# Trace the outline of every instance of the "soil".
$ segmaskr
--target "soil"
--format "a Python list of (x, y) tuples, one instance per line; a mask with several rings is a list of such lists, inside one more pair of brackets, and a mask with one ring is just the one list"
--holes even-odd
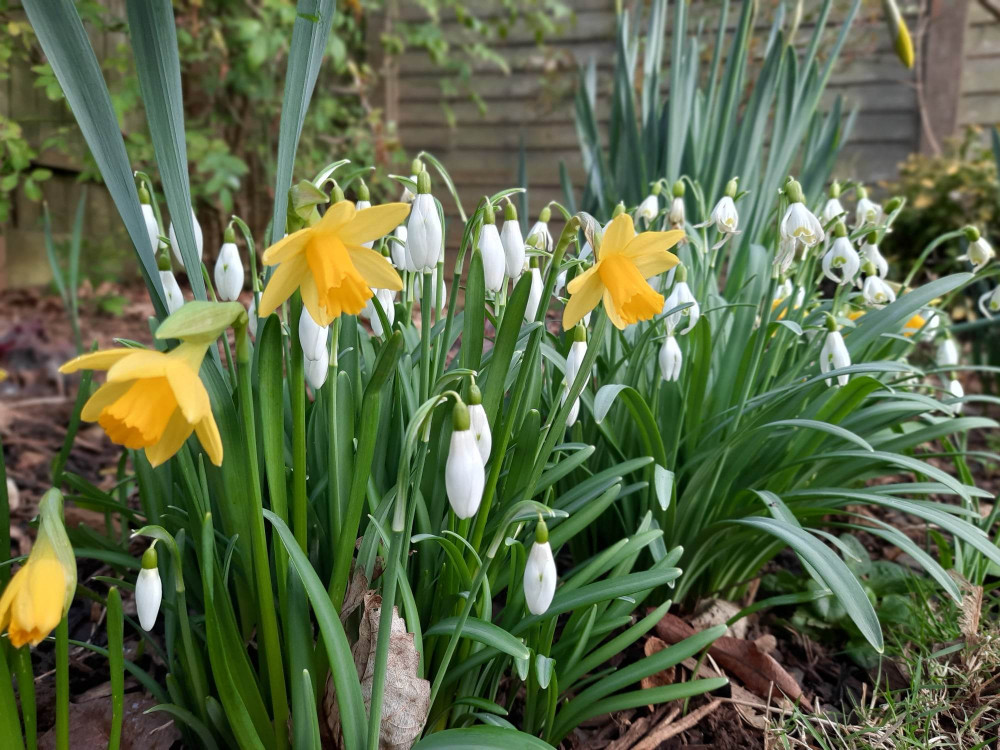
[[(52, 461), (61, 450), (75, 402), (78, 376), (60, 376), (58, 366), (75, 355), (72, 330), (61, 300), (44, 290), (0, 291), (0, 431), (8, 476), (16, 491), (10, 520), (15, 554), (25, 554), (30, 547), (37, 500), (47, 488)], [(575, 750), (672, 750), (687, 749), (745, 750), (765, 747), (766, 716), (781, 711), (779, 697), (753, 695), (736, 681), (713, 695), (694, 698), (684, 710), (678, 704), (629, 710), (601, 718), (574, 731), (563, 746)], [(818, 644), (770, 616), (753, 620), (744, 639), (759, 644), (802, 688), (808, 702), (828, 708), (842, 706), (871, 686), (874, 677), (834, 648)], [(112, 346), (116, 335), (125, 334), (144, 343), (151, 343), (147, 321), (153, 310), (142, 287), (105, 287), (81, 290), (81, 327), (87, 334), (86, 345)], [(97, 747), (106, 745), (107, 675), (103, 658), (79, 646), (71, 649), (72, 728), (75, 747)], [(83, 424), (78, 432), (65, 469), (106, 490), (115, 485), (119, 452), (96, 425)], [(132, 705), (124, 737), (155, 737), (144, 744), (144, 750), (169, 750), (181, 747), (175, 730), (165, 715), (141, 713), (152, 704), (135, 683), (128, 681), (126, 706)], [(47, 746), (45, 733), (54, 723), (53, 653), (50, 644), (33, 650), (42, 747)], [(78, 597), (69, 613), (70, 638), (104, 646), (104, 608)], [(121, 572), (99, 563), (82, 561), (79, 572), (80, 583), (103, 594), (107, 589), (95, 576), (121, 576)], [(104, 515), (67, 505), (67, 525), (88, 525), (104, 533)], [(978, 484), (993, 493), (1000, 491), (1000, 469), (990, 465), (974, 467)], [(874, 560), (893, 557), (882, 541), (873, 536), (860, 536)], [(126, 658), (155, 671), (154, 656), (135, 653), (136, 641), (126, 641)], [(975, 431), (970, 438), (970, 450), (992, 450), (985, 431)], [(690, 677), (696, 665), (691, 661), (675, 675), (657, 675), (658, 684)], [(642, 643), (618, 656), (621, 662), (640, 659), (647, 644)], [(912, 520), (887, 511), (878, 511), (893, 516), (881, 518), (907, 531)], [(791, 554), (773, 560), (771, 570), (799, 566)], [(973, 374), (966, 382), (966, 393), (982, 393), (982, 385)], [(998, 412), (998, 407), (973, 403), (966, 413)], [(131, 596), (125, 596), (126, 614), (135, 614)], [(915, 538), (923, 525), (911, 525)], [(715, 669), (710, 658), (702, 668)]]

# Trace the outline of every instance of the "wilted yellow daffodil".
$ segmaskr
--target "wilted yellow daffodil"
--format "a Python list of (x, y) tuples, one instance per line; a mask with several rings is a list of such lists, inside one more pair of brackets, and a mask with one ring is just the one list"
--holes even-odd
[(77, 577), (75, 558), (62, 521), (62, 495), (56, 488), (47, 492), (39, 502), (40, 522), (38, 536), (26, 562), (13, 577), (0, 598), (0, 632), (7, 630), (12, 644), (16, 649), (28, 643), (35, 647), (56, 627), (67, 611), (75, 592)]
[(648, 320), (662, 311), (664, 298), (645, 280), (677, 266), (679, 259), (667, 250), (684, 238), (684, 231), (646, 232), (636, 235), (632, 219), (628, 214), (622, 214), (611, 221), (604, 233), (595, 265), (571, 281), (567, 287), (570, 297), (564, 311), (563, 323), (565, 331), (572, 328), (603, 299), (606, 312), (612, 323), (620, 329), (641, 320)]
[(289, 235), (267, 249), (263, 255), (265, 265), (279, 265), (261, 296), (259, 314), (266, 317), (300, 288), (304, 305), (318, 325), (326, 326), (342, 314), (359, 314), (373, 294), (373, 287), (397, 291), (402, 289), (402, 281), (390, 262), (378, 252), (363, 246), (392, 232), (407, 216), (411, 206), (404, 203), (392, 203), (357, 210), (351, 201), (341, 200), (330, 207), (317, 224)]
[(133, 450), (144, 449), (148, 459), (154, 467), (163, 463), (176, 453), (194, 430), (211, 461), (217, 466), (222, 464), (223, 447), (219, 431), (213, 416), (207, 391), (199, 377), (199, 368), (209, 345), (206, 341), (185, 341), (167, 353), (142, 349), (109, 349), (79, 356), (63, 365), (59, 371), (69, 373), (84, 369), (108, 371), (106, 383), (93, 394), (81, 410), (82, 420), (99, 423), (112, 441)]

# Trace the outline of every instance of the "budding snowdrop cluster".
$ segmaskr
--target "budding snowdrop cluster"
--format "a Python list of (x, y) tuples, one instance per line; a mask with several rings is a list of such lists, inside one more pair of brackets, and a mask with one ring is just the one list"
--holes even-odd
[(299, 317), (298, 330), (299, 339), (303, 354), (305, 375), (308, 382), (314, 391), (320, 390), (327, 377), (329, 366), (329, 351), (327, 346), (328, 334), (328, 327), (320, 326), (316, 323), (307, 309), (303, 308)]
[(482, 392), (474, 381), (470, 386), (469, 393), (469, 406), (470, 424), (483, 464), (487, 463), (490, 456), (492, 445), (492, 436), (488, 417), (482, 403)]
[(135, 599), (137, 614), (141, 627), (148, 632), (153, 628), (161, 605), (162, 597), (162, 584), (158, 570), (158, 561), (154, 543), (143, 554), (141, 562), (141, 569), (137, 577), (135, 588)]
[(414, 199), (406, 225), (406, 254), (408, 270), (420, 273), (433, 272), (442, 251), (443, 230), (437, 205), (430, 192), (431, 185), (429, 172), (423, 171), (417, 176), (418, 193)]
[[(851, 365), (851, 359), (843, 338), (833, 317), (827, 314), (827, 324), (828, 332), (820, 354), (820, 369), (824, 374), (832, 370), (847, 368)], [(849, 374), (839, 374), (836, 381), (842, 386), (849, 382)], [(827, 379), (827, 385), (832, 387), (832, 379)]]
[(855, 210), (855, 230), (866, 225), (878, 225), (882, 223), (884, 219), (884, 212), (882, 206), (869, 199), (866, 189), (860, 184), (857, 189), (858, 201)]
[(779, 229), (781, 237), (785, 239), (796, 239), (805, 247), (810, 248), (823, 241), (825, 234), (822, 226), (816, 216), (806, 207), (804, 195), (798, 182), (790, 178), (785, 187), (784, 191), (790, 202), (780, 224)]
[(532, 615), (542, 615), (548, 610), (554, 596), (557, 574), (553, 553), (548, 538), (548, 531), (545, 522), (540, 517), (535, 532), (535, 540), (528, 555), (524, 572), (523, 584), (526, 606)]
[[(580, 371), (585, 356), (587, 352), (586, 329), (583, 325), (577, 323), (573, 333), (573, 340), (566, 358), (566, 367), (564, 373), (562, 400), (564, 403), (572, 385)], [(566, 422), (567, 427), (573, 426), (578, 418), (580, 405), (580, 400), (577, 396), (571, 407)]]
[(970, 226), (963, 229), (969, 244), (969, 246), (966, 254), (959, 257), (960, 260), (968, 260), (972, 266), (972, 272), (978, 272), (992, 261), (995, 256), (995, 251), (989, 243), (975, 227)]
[(516, 209), (508, 198), (504, 214), (505, 220), (500, 234), (500, 238), (503, 249), (505, 262), (505, 271), (508, 278), (517, 279), (523, 271), (525, 263), (525, 244), (518, 219)]
[(643, 199), (637, 208), (636, 213), (637, 218), (644, 219), (648, 227), (656, 218), (659, 213), (659, 195), (662, 189), (659, 181), (652, 184), (651, 193)]
[(242, 289), (244, 281), (244, 270), (235, 241), (235, 233), (232, 227), (227, 227), (224, 237), (224, 241), (214, 268), (214, 278), (217, 297), (223, 301), (233, 301), (237, 300)]
[(485, 286), (486, 290), (496, 293), (500, 291), (504, 284), (505, 276), (505, 250), (495, 223), (494, 209), (488, 200), (483, 215), (483, 223), (480, 230), (477, 246), (482, 258)]
[[(860, 256), (847, 236), (844, 224), (838, 221), (834, 230), (835, 239), (830, 248), (822, 259), (822, 269), (825, 276), (840, 285), (849, 284), (860, 270), (861, 262)], [(840, 271), (840, 277), (836, 275), (835, 271)]]
[(840, 193), (840, 185), (836, 180), (831, 185), (828, 198), (822, 209), (821, 214), (822, 223), (826, 226), (846, 213), (844, 208), (839, 199)]
[(689, 307), (669, 314), (666, 319), (667, 334), (673, 335), (683, 319), (687, 319), (687, 326), (677, 334), (684, 335), (690, 332), (696, 325), (700, 317), (700, 307), (689, 287), (686, 280), (687, 274), (685, 266), (678, 264), (675, 276), (675, 284), (670, 294), (664, 302), (662, 312), (666, 313), (682, 305), (691, 303)]
[(668, 334), (661, 346), (658, 356), (658, 362), (661, 374), (663, 380), (668, 382), (677, 381), (680, 375), (683, 359), (681, 350), (676, 339), (672, 334)]
[[(203, 256), (203, 237), (202, 230), (193, 209), (191, 209), (191, 217), (193, 228), (197, 258), (200, 264)], [(184, 269), (184, 263), (176, 235), (173, 220), (169, 227), (169, 240), (174, 257), (179, 265)]]
[(452, 412), (453, 428), (445, 470), (445, 483), (447, 496), (452, 509), (459, 519), (471, 518), (479, 509), (485, 484), (485, 473), (482, 455), (471, 426), (470, 410), (461, 400), (457, 400)]

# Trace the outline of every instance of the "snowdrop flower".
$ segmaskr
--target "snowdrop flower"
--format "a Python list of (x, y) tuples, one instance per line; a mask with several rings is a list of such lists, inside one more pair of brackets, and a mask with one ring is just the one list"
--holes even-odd
[(538, 220), (531, 228), (528, 233), (528, 239), (534, 238), (533, 243), (535, 247), (547, 253), (552, 252), (554, 245), (553, 239), (548, 227), (548, 223), (551, 218), (551, 208), (547, 206), (540, 212)]
[[(410, 180), (417, 183), (419, 174), (424, 171), (424, 166), (421, 160), (417, 158), (412, 161)], [(415, 196), (408, 187), (404, 187), (403, 193), (401, 194), (400, 201), (409, 203), (414, 201)]]
[(135, 600), (137, 613), (141, 627), (148, 632), (153, 628), (161, 605), (162, 597), (162, 584), (158, 570), (158, 559), (154, 546), (150, 546), (144, 553), (142, 557), (140, 574), (138, 574), (135, 586)]
[[(579, 374), (585, 356), (587, 352), (586, 329), (583, 325), (577, 324), (574, 329), (572, 342), (566, 358), (566, 367), (564, 373), (562, 401), (564, 402), (569, 394), (569, 390)], [(573, 404), (567, 417), (566, 426), (571, 427), (577, 420), (581, 400), (577, 397)]]
[(876, 237), (875, 233), (870, 233), (860, 252), (860, 258), (862, 262), (871, 262), (875, 267), (880, 278), (884, 279), (888, 271), (888, 263), (880, 252), (878, 247), (875, 243)]
[(637, 218), (643, 218), (648, 226), (655, 220), (659, 212), (659, 195), (661, 191), (661, 185), (657, 182), (652, 184), (651, 193), (643, 199), (637, 208), (636, 213)]
[(556, 585), (557, 573), (552, 550), (548, 538), (547, 526), (540, 517), (535, 532), (535, 540), (529, 553), (524, 572), (523, 586), (526, 604), (532, 615), (541, 615), (547, 611), (552, 601)]
[(384, 311), (389, 325), (393, 326), (395, 314), (394, 303), (395, 292), (385, 289), (375, 289), (373, 297), (369, 299), (361, 313), (361, 316), (369, 321), (374, 335), (381, 337), (384, 333), (384, 329), (382, 324), (382, 320), (375, 307), (373, 300), (377, 297), (379, 303)]
[(672, 187), (672, 200), (668, 215), (668, 219), (672, 229), (684, 229), (686, 220), (684, 195), (685, 193), (685, 186), (683, 180), (677, 180)]
[(873, 264), (870, 261), (865, 264), (864, 273), (868, 275), (863, 282), (862, 291), (863, 297), (867, 305), (872, 306), (881, 306), (895, 301), (896, 295), (892, 289), (881, 277), (877, 275)]
[(165, 297), (168, 314), (176, 312), (185, 302), (183, 295), (175, 276), (171, 270), (160, 270), (159, 274)]
[(488, 417), (482, 404), (482, 396), (481, 391), (475, 382), (471, 382), (469, 393), (469, 403), (468, 407), (470, 420), (470, 427), (474, 436), (483, 464), (486, 464), (490, 456), (492, 445), (492, 436)]
[[(846, 235), (846, 229), (842, 222), (838, 222), (834, 230), (835, 234), (834, 242), (822, 259), (822, 269), (825, 276), (840, 285), (846, 284), (851, 282), (860, 268), (861, 262), (859, 255)], [(834, 272), (834, 270), (838, 270), (842, 273), (839, 278)]]
[(248, 321), (248, 329), (251, 336), (256, 339), (258, 319), (256, 305), (256, 296), (254, 295), (249, 304), (247, 309)]
[(980, 309), (984, 316), (988, 318), (992, 318), (994, 314), (1000, 311), (1000, 285), (991, 292), (988, 292), (980, 296), (978, 303)]
[(418, 195), (414, 198), (406, 227), (406, 246), (409, 270), (421, 273), (427, 273), (433, 271), (441, 254), (443, 229), (435, 200), (430, 192), (431, 184), (428, 172), (421, 172), (418, 177)]
[(973, 272), (977, 272), (991, 262), (995, 255), (995, 252), (987, 240), (980, 233), (975, 227), (970, 226), (965, 228), (965, 234), (969, 244), (968, 250), (966, 254), (959, 257), (960, 260), (967, 260), (971, 263)]
[(737, 190), (737, 178), (733, 178), (727, 184), (724, 196), (718, 201), (711, 214), (711, 221), (719, 232), (729, 234), (738, 233), (738, 227), (739, 219), (734, 200)]
[(959, 353), (954, 339), (949, 336), (941, 340), (936, 350), (935, 360), (938, 365), (942, 367), (954, 367), (958, 365), (959, 361)]
[(874, 202), (868, 198), (866, 189), (860, 184), (857, 189), (858, 200), (855, 212), (855, 229), (860, 228), (866, 224), (873, 225), (877, 225), (881, 223), (885, 217), (882, 206)]
[[(358, 199), (355, 204), (355, 209), (358, 211), (371, 207), (370, 196), (370, 192), (366, 184), (363, 179), (359, 179), (358, 194)], [(374, 244), (374, 240), (371, 240), (361, 243), (363, 247), (372, 248)]]
[(327, 350), (328, 326), (321, 326), (316, 323), (307, 309), (303, 308), (299, 318), (298, 329), (299, 340), (305, 359), (319, 360)]
[(152, 252), (156, 254), (160, 245), (160, 232), (153, 207), (152, 208), (150, 195), (144, 185), (140, 184), (138, 192), (139, 195), (140, 205), (149, 239)]
[(673, 335), (668, 335), (661, 346), (658, 357), (658, 361), (662, 378), (666, 382), (677, 381), (679, 378), (683, 359), (681, 350), (678, 343)]
[(539, 269), (533, 265), (528, 270), (531, 280), (528, 299), (524, 314), (524, 318), (525, 322), (533, 322), (536, 318), (542, 293), (542, 281)]
[(566, 286), (567, 276), (567, 270), (564, 268), (557, 273), (554, 285), (553, 294), (554, 296), (558, 296)]
[(796, 238), (793, 237), (789, 238), (780, 238), (777, 252), (773, 264), (774, 270), (776, 270), (779, 276), (786, 275), (792, 266), (798, 253), (800, 244)]
[(681, 305), (693, 302), (691, 306), (667, 316), (666, 325), (668, 334), (673, 335), (683, 317), (688, 319), (688, 325), (678, 335), (684, 335), (691, 331), (698, 322), (700, 315), (700, 307), (686, 282), (686, 267), (679, 265), (673, 289), (663, 304), (662, 312), (665, 313)]
[(394, 230), (394, 236), (399, 242), (393, 241), (389, 243), (391, 247), (390, 251), (392, 264), (400, 271), (409, 271), (413, 270), (409, 264), (407, 246), (407, 229), (405, 224), (402, 224)]
[[(827, 323), (828, 333), (820, 354), (820, 371), (825, 374), (831, 370), (845, 368), (851, 365), (850, 357), (841, 334), (833, 317), (827, 314)], [(847, 385), (850, 378), (849, 374), (841, 374), (836, 377), (840, 386)], [(832, 387), (832, 379), (827, 379), (827, 385)]]
[(776, 286), (772, 301), (780, 302), (789, 297), (793, 292), (793, 285), (790, 279), (786, 278)]
[(781, 238), (795, 238), (806, 247), (812, 247), (823, 241), (825, 234), (822, 226), (817, 218), (804, 204), (804, 195), (798, 182), (794, 180), (789, 180), (785, 187), (785, 192), (791, 202), (786, 211), (779, 227)]
[[(963, 399), (965, 395), (964, 389), (960, 381), (952, 378), (948, 384), (948, 392), (956, 399)], [(962, 410), (963, 405), (961, 401), (959, 401), (950, 405), (956, 414), (960, 414)]]
[(452, 413), (453, 430), (445, 470), (446, 493), (452, 509), (459, 519), (471, 518), (479, 508), (485, 483), (484, 463), (471, 426), (471, 418), (468, 407), (460, 400), (455, 403)]
[(505, 258), (504, 247), (495, 223), (495, 219), (492, 206), (488, 205), (484, 212), (484, 222), (481, 227), (477, 245), (482, 257), (485, 287), (488, 291), (499, 292), (503, 286), (505, 278)]
[(316, 359), (311, 359), (307, 357), (303, 356), (305, 374), (306, 380), (315, 393), (324, 385), (329, 369), (329, 352), (324, 346), (320, 352), (320, 358)]
[(235, 241), (235, 234), (231, 227), (227, 227), (224, 237), (224, 243), (221, 248), (214, 270), (214, 277), (217, 296), (221, 301), (232, 301), (237, 300), (244, 284), (244, 270)]
[[(203, 254), (203, 237), (202, 230), (193, 209), (191, 209), (191, 216), (193, 227), (195, 243), (195, 247), (198, 261), (201, 262)], [(176, 236), (173, 222), (170, 223), (169, 230), (169, 239), (172, 251), (175, 258), (179, 265), (184, 269), (184, 263)]]
[(846, 213), (839, 199), (840, 191), (840, 185), (835, 179), (830, 187), (829, 196), (821, 212), (822, 223), (826, 226)]
[(514, 204), (508, 200), (505, 209), (505, 220), (500, 233), (500, 238), (503, 250), (505, 263), (505, 271), (508, 278), (515, 279), (522, 273), (525, 261), (525, 244)]

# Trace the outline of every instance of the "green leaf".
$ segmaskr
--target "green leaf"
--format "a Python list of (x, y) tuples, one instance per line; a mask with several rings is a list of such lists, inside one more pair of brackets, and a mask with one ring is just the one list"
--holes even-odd
[[(475, 617), (469, 617), (462, 628), (461, 635), (496, 649), (515, 658), (526, 659), (530, 657), (530, 650), (522, 641), (494, 624)], [(452, 635), (459, 621), (459, 617), (449, 617), (438, 622), (424, 633), (425, 637), (440, 635)]]
[(477, 750), (538, 750), (555, 750), (552, 746), (533, 736), (519, 731), (491, 726), (476, 726), (467, 728), (449, 729), (431, 734), (415, 744), (411, 750), (469, 750), (473, 747)]

